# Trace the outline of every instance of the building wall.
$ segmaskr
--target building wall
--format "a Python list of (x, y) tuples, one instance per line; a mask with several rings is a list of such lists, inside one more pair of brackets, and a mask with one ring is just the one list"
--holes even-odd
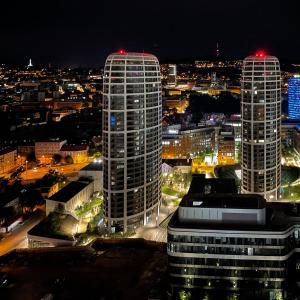
[(3, 173), (8, 172), (15, 168), (16, 166), (16, 161), (17, 153), (14, 149), (6, 153), (0, 154), (0, 174)]
[(58, 205), (59, 204), (60, 204), (64, 207), (65, 211), (69, 212), (73, 214), (75, 209), (79, 206), (88, 201), (92, 195), (94, 191), (94, 182), (92, 182), (83, 189), (73, 197), (71, 198), (67, 201), (63, 202), (55, 201), (50, 199), (46, 199), (46, 215), (47, 215), (51, 212), (55, 211)]
[(182, 131), (177, 135), (175, 135), (172, 138), (171, 135), (167, 135), (163, 138), (162, 147), (162, 159), (170, 159), (189, 158), (195, 156), (203, 151), (207, 149), (215, 149), (216, 143), (216, 128), (205, 128)]
[(253, 300), (260, 295), (264, 299), (271, 299), (275, 293), (284, 295), (288, 285), (288, 278), (295, 275), (295, 254), (300, 245), (299, 234), (300, 227), (296, 226), (280, 232), (259, 230), (255, 231), (247, 230), (218, 230), (190, 228), (168, 228), (168, 259), (171, 291), (175, 294), (182, 289), (189, 290), (194, 293), (200, 290), (205, 291), (216, 289), (221, 292), (222, 290), (233, 291), (241, 295), (253, 296)]
[(97, 170), (80, 170), (79, 172), (79, 176), (86, 177), (92, 177), (94, 181), (94, 192), (101, 192), (103, 189), (103, 171)]
[(51, 162), (52, 158), (54, 154), (59, 154), (60, 152), (61, 147), (68, 141), (64, 140), (62, 141), (51, 141), (39, 142), (35, 142), (35, 153), (36, 159), (40, 160), (43, 163), (47, 163)]
[(88, 160), (88, 149), (84, 150), (78, 151), (61, 151), (59, 152), (62, 156), (64, 158), (67, 156), (71, 156), (73, 160), (74, 163), (80, 163), (87, 162)]
[(225, 165), (235, 164), (235, 141), (233, 137), (231, 138), (233, 139), (228, 139), (224, 136), (220, 136), (219, 138), (218, 149), (218, 164)]

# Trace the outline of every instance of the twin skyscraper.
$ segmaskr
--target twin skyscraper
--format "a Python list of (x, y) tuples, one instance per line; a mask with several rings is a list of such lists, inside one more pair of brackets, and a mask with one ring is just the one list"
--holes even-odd
[[(105, 208), (105, 215), (108, 226), (112, 231), (116, 230), (121, 231), (132, 230), (158, 217), (161, 194), (162, 106), (160, 65), (156, 57), (150, 54), (142, 53), (128, 53), (122, 50), (107, 57), (104, 70), (103, 97), (103, 149), (104, 171), (103, 185)], [(241, 88), (242, 142), (242, 192), (262, 194), (269, 201), (279, 199), (281, 172), (281, 142), (280, 138), (281, 118), (281, 90), (280, 67), (278, 59), (259, 51), (257, 54), (246, 58), (243, 64)]]
[(160, 66), (156, 57), (150, 54), (142, 53), (129, 53), (122, 50), (112, 54), (106, 60), (104, 72), (103, 95), (103, 151), (104, 169), (103, 185), (106, 222), (112, 232), (132, 230), (143, 225), (158, 217), (161, 194), (161, 162), (162, 140), (162, 99)]

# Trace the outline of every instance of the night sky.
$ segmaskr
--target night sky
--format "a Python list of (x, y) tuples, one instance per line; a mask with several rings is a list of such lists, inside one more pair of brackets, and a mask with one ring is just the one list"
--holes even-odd
[(37, 1), (27, 0), (1, 1), (0, 16), (0, 63), (10, 63), (27, 64), (30, 57), (35, 64), (48, 64), (70, 66), (102, 66), (108, 54), (123, 47), (128, 51), (142, 51), (154, 53), (161, 61), (169, 61), (181, 59), (209, 57), (214, 55), (217, 40), (219, 41), (221, 54), (227, 57), (237, 57), (241, 58), (253, 52), (258, 48), (263, 48), (282, 59), (300, 60), (300, 40), (297, 1), (267, 0), (180, 0), (154, 0), (124, 1), (112, 0), (41, 0)]

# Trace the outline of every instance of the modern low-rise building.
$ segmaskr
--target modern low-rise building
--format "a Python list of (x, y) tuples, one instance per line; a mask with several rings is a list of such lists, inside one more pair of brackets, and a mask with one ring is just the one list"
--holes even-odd
[[(79, 222), (75, 217), (69, 214), (65, 213), (52, 212), (48, 217), (29, 230), (27, 234), (29, 248), (51, 247), (70, 246), (74, 246), (76, 241), (74, 237), (78, 230), (78, 226)], [(57, 228), (55, 232), (52, 227), (53, 225)]]
[(298, 252), (300, 251), (300, 208), (298, 204), (268, 202), (259, 194), (213, 193), (202, 186), (197, 182), (184, 198), (168, 224), (168, 258), (171, 291), (174, 296), (184, 290), (192, 294), (195, 299), (200, 299), (211, 294), (216, 295), (223, 299), (227, 295), (239, 295), (240, 299), (295, 299), (290, 297), (297, 294), (297, 283), (300, 277), (300, 260)]
[(51, 212), (56, 211), (63, 211), (68, 212), (73, 214), (74, 210), (79, 206), (83, 204), (88, 201), (94, 192), (94, 181), (90, 178), (80, 178), (76, 181), (73, 181), (60, 190), (49, 198), (46, 199), (46, 216)]

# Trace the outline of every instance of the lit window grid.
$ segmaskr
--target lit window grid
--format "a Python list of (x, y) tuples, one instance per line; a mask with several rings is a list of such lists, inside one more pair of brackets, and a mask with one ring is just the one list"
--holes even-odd
[[(134, 224), (146, 223), (150, 212), (157, 208), (160, 200), (161, 181), (160, 176), (161, 154), (161, 81), (159, 65), (157, 59), (153, 55), (135, 54), (122, 55), (114, 54), (108, 57), (105, 67), (104, 82), (104, 107), (103, 111), (104, 117), (103, 129), (104, 139), (104, 179), (104, 195), (106, 216), (109, 224), (122, 223), (125, 230), (129, 224)], [(119, 158), (113, 157), (110, 142), (115, 134), (123, 136), (122, 146), (125, 154)], [(112, 128), (112, 116), (115, 112), (123, 115), (123, 128)], [(115, 171), (116, 162), (118, 167), (123, 166), (125, 172), (115, 183), (116, 187), (112, 187), (112, 175)], [(113, 212), (111, 201), (117, 196), (122, 211)], [(130, 148), (144, 148), (143, 152), (133, 156), (128, 156)], [(114, 105), (115, 96), (123, 98), (122, 109), (118, 109), (118, 105)], [(142, 128), (128, 128), (130, 121), (139, 124), (144, 121)], [(135, 186), (128, 186), (128, 178), (134, 178)], [(135, 136), (131, 144), (127, 139), (130, 134)], [(140, 163), (132, 165), (137, 159)], [(136, 108), (134, 102), (140, 103)], [(131, 113), (132, 118), (127, 119)], [(128, 93), (129, 86), (132, 90)], [(140, 141), (142, 145), (137, 145)]]
[(241, 102), (242, 120), (242, 192), (247, 193), (257, 193), (261, 194), (268, 200), (274, 200), (279, 198), (279, 193), (281, 173), (280, 167), (281, 159), (280, 127), (281, 115), (281, 90), (280, 67), (277, 58), (273, 57), (266, 57), (265, 59), (249, 57), (244, 60), (243, 66), (242, 83), (242, 98)]

